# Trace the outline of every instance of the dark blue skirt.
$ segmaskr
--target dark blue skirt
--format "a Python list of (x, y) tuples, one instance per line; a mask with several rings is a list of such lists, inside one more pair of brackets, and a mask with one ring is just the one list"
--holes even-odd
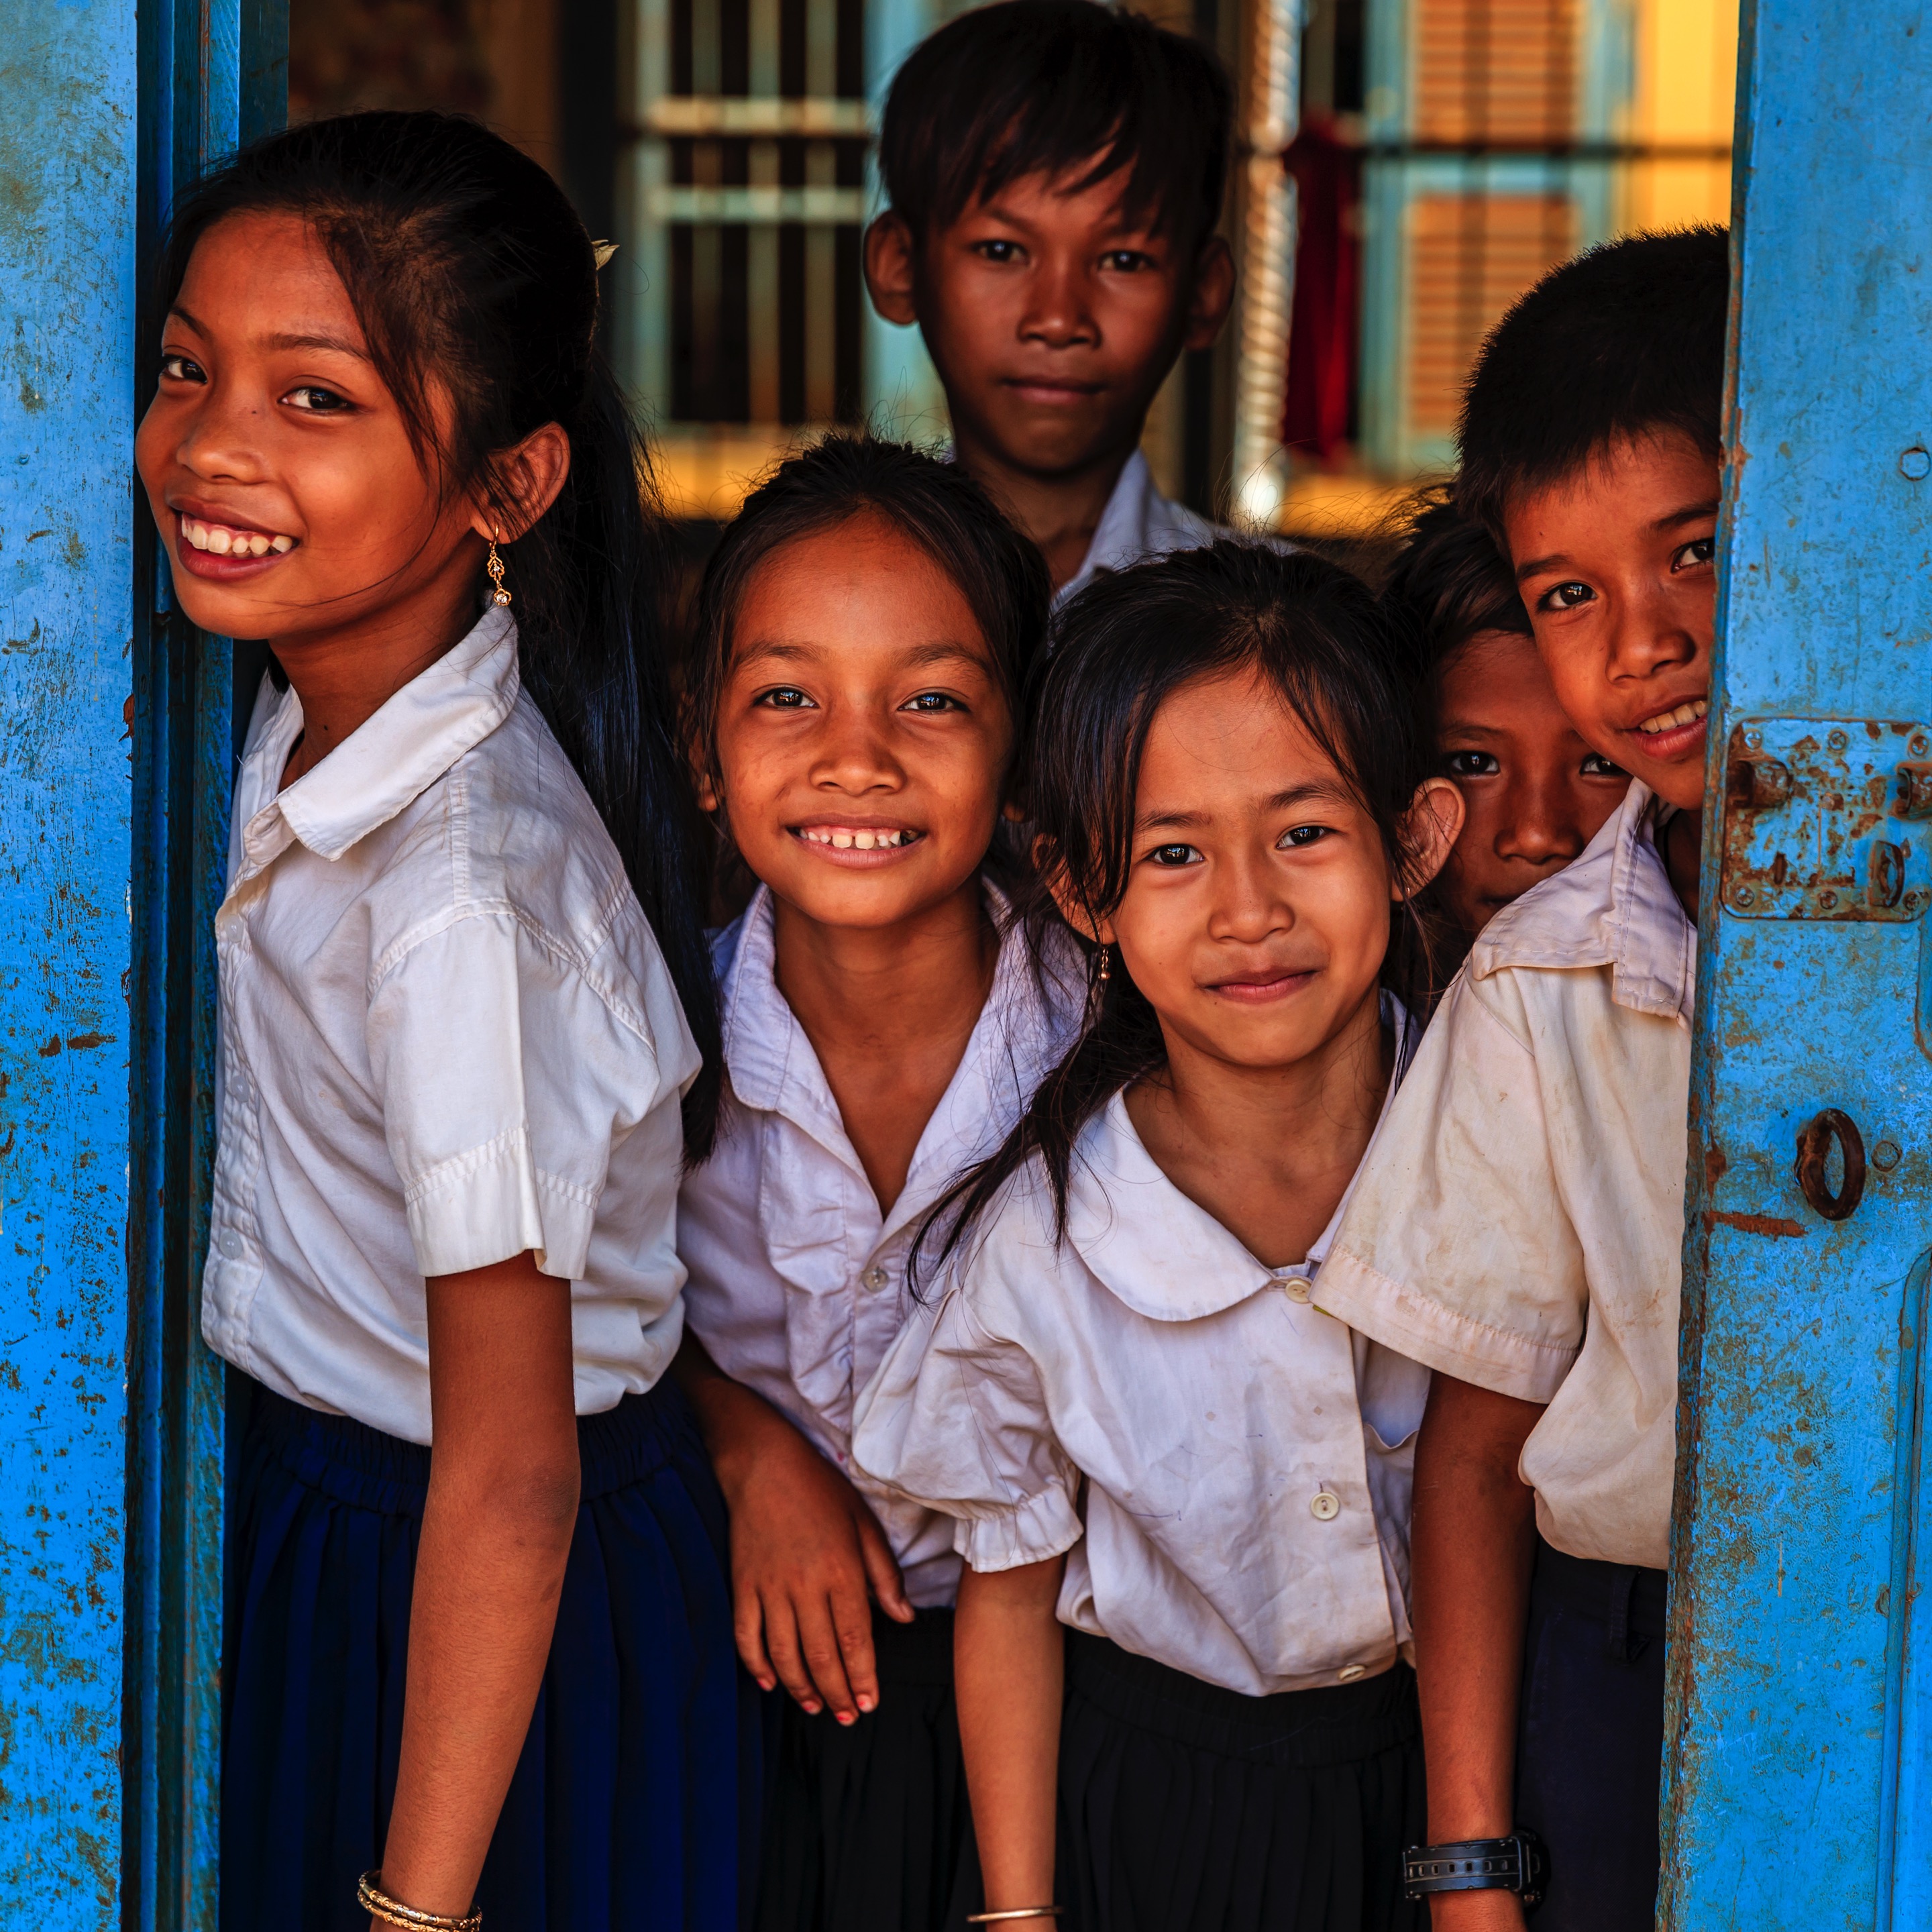
[[(723, 1503), (683, 1395), (668, 1382), (579, 1423), (583, 1496), (551, 1650), (530, 1729), (487, 1857), (477, 1898), (488, 1924), (506, 1932), (737, 1932), (754, 1894), (760, 1783), (758, 1695), (734, 1653)], [(224, 1932), (367, 1932), (354, 1902), (358, 1874), (379, 1866), (398, 1774), (414, 1562), (430, 1466), (429, 1450), (255, 1389), (236, 1472), (230, 1560), (221, 1828), (220, 1922)]]
[(1654, 1921), (1658, 1867), (1659, 1791), (1663, 1755), (1666, 1572), (1574, 1558), (1538, 1538), (1528, 1605), (1516, 1768), (1518, 1822), (1543, 1837), (1550, 1860), (1549, 1890), (1534, 1922), (1538, 1932), (1648, 1932)]

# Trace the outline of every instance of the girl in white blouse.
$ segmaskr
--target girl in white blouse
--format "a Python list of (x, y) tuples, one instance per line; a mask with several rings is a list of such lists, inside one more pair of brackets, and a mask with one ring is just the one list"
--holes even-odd
[(956, 1696), (988, 1909), (1006, 1921), (1054, 1916), (1087, 1932), (1349, 1932), (1425, 1923), (1402, 1896), (1400, 1851), (1422, 1829), (1421, 1766), (1405, 1599), (1410, 1454), (1427, 1377), (1310, 1306), (1310, 1288), (1348, 1186), (1413, 1042), (1413, 1024), (1390, 987), (1418, 954), (1410, 901), (1438, 868), (1461, 820), (1454, 788), (1426, 775), (1426, 746), (1366, 589), (1318, 560), (1225, 542), (1102, 579), (1067, 609), (1041, 692), (1024, 784), (1040, 832), (1044, 896), (1094, 947), (1088, 1026), (998, 1154), (962, 1181), (934, 1220), (928, 1296), (860, 1401), (854, 1460), (908, 1498), (951, 1516), (966, 1568), (956, 1616)]
[(1082, 1003), (1074, 948), (1036, 956), (1010, 926), (1001, 880), (1014, 878), (1008, 809), (1022, 695), (1046, 626), (1048, 580), (1039, 557), (962, 470), (889, 442), (832, 437), (786, 464), (750, 498), (712, 559), (702, 594), (691, 693), (704, 797), (758, 888), (746, 913), (717, 938), (728, 1088), (717, 1151), (686, 1178), (679, 1212), (690, 1324), (680, 1371), (694, 1397), (729, 1504), (738, 1640), (747, 1666), (772, 1695), (778, 1753), (757, 1922), (764, 1932), (854, 1927), (870, 1932), (938, 1932), (974, 1908), (976, 1877), (951, 1692), (952, 1606), (960, 1568), (947, 1522), (856, 1478), (848, 1456), (853, 1404), (906, 1318), (906, 1256), (919, 1224), (956, 1172), (997, 1147), (1070, 1037)]
[(681, 1331), (674, 1207), (682, 1158), (710, 1138), (699, 1050), (716, 1028), (658, 629), (664, 547), (638, 489), (643, 451), (595, 343), (598, 296), (594, 244), (544, 170), (473, 122), (389, 112), (310, 123), (246, 150), (184, 197), (167, 253), (158, 391), (139, 433), (138, 464), (182, 608), (209, 633), (267, 640), (273, 653), (236, 779), (229, 888), (217, 919), (222, 1064), (203, 1333), (246, 1388), (232, 1496), (220, 1840), (222, 1926), (457, 1924), (478, 1906), (499, 1932), (738, 1932), (744, 1802), (758, 1792), (756, 1699), (731, 1648), (722, 1503), (682, 1395), (662, 1378)]

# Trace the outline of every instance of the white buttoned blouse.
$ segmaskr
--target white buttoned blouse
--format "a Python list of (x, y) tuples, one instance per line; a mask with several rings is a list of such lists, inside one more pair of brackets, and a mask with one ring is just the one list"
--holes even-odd
[[(1314, 1308), (1308, 1299), (1335, 1222), (1298, 1265), (1270, 1270), (1172, 1183), (1148, 1154), (1118, 1095), (1076, 1144), (1065, 1240), (1055, 1242), (1050, 1192), (1036, 1164), (1022, 1172), (983, 1220), (941, 1296), (914, 1316), (860, 1402), (854, 1458), (876, 1479), (956, 1520), (956, 1547), (976, 1571), (997, 1571), (1068, 1552), (1060, 1620), (1217, 1685), (1253, 1696), (1333, 1684), (1387, 1669), (1407, 1642), (1407, 1533), (1414, 1434), (1427, 1394), (1428, 1372)], [(1384, 1003), (1400, 1038), (1398, 1066), (1412, 1049), (1411, 1023), (1393, 1000)]]
[[(959, 1571), (950, 1522), (872, 1484), (852, 1466), (849, 1454), (854, 1402), (914, 1306), (906, 1285), (908, 1253), (927, 1213), (958, 1172), (996, 1148), (1071, 1042), (1084, 1000), (1080, 962), (1070, 942), (1039, 964), (1017, 930), (1004, 938), (991, 991), (956, 1071), (920, 1139), (902, 1193), (883, 1216), (811, 1043), (775, 982), (773, 902), (762, 886), (742, 917), (716, 940), (728, 1088), (716, 1151), (685, 1180), (680, 1203), (679, 1247), (688, 1274), (685, 1295), (688, 1324), (722, 1370), (769, 1400), (855, 1482), (879, 1517), (916, 1606), (950, 1605)], [(997, 920), (1007, 918), (1006, 902), (989, 886), (988, 904)]]
[(229, 890), (215, 920), (221, 1003), (218, 1131), (202, 1328), (212, 1349), (286, 1397), (421, 1444), (431, 1439), (424, 1277), (457, 1274), (534, 1250), (540, 1270), (570, 1282), (576, 1410), (591, 1414), (653, 1385), (681, 1337), (674, 1214), (682, 1149), (679, 1101), (700, 1060), (668, 972), (606, 827), (520, 680), (514, 622), (494, 608), (457, 646), (396, 694), (322, 761), (284, 790), (279, 782), (303, 722), (298, 698), (264, 681), (236, 784)]

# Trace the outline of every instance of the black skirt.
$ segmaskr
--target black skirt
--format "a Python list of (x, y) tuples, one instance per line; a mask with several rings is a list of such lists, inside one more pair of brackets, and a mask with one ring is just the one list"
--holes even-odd
[(952, 1612), (922, 1610), (912, 1625), (901, 1625), (875, 1611), (872, 1625), (881, 1696), (877, 1709), (845, 1728), (826, 1713), (808, 1717), (782, 1688), (767, 1697), (767, 1828), (756, 1921), (758, 1932), (964, 1932), (964, 1916), (980, 1908), (980, 1884), (952, 1693)]
[(1427, 1932), (1427, 1906), (1403, 1899), (1400, 1856), (1406, 1846), (1426, 1839), (1423, 1762), (1414, 1673), (1406, 1664), (1355, 1683), (1254, 1698), (1211, 1685), (1090, 1635), (1070, 1632), (1060, 1759), (1058, 1890), (1062, 1932)]

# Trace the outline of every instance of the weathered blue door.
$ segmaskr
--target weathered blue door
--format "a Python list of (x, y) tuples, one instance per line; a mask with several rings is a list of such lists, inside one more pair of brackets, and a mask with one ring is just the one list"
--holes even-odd
[[(1932, 1528), (1932, 9), (1916, 0), (1747, 0), (1739, 94), (1738, 300), (1694, 1109), (1664, 1924), (1691, 1929), (1932, 1926), (1932, 1704), (1918, 1603)], [(0, 73), (0, 1922), (70, 1931), (212, 1927), (222, 1454), (220, 1378), (195, 1334), (211, 1021), (205, 949), (233, 765), (232, 656), (172, 616), (128, 489), (132, 428), (148, 375), (136, 344), (136, 296), (172, 184), (280, 112), (278, 1), (120, 0), (10, 10)]]
[(233, 739), (230, 646), (195, 635), (173, 616), (131, 489), (131, 437), (152, 374), (137, 334), (159, 225), (175, 183), (281, 116), (286, 31), (283, 0), (100, 0), (7, 9), (0, 62), (0, 1924), (80, 1932), (213, 1928), (220, 1610), (222, 1378), (199, 1340), (196, 1288), (204, 1218), (212, 1014), (206, 939), (224, 850)]
[(1741, 52), (1732, 366), (1719, 658), (1705, 842), (1665, 1817), (1668, 1869), (1660, 1922), (1678, 1930), (1932, 1927), (1932, 1600), (1921, 1600), (1932, 1562), (1927, 1276), (1932, 1238), (1932, 10), (1918, 0), (1747, 0)]

